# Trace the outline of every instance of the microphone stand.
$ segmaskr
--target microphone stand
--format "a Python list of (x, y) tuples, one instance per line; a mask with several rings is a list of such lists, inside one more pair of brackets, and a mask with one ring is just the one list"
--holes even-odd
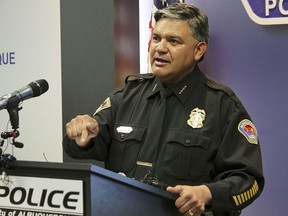
[(7, 109), (7, 110), (9, 114), (11, 124), (12, 128), (12, 129), (17, 130), (19, 127), (19, 116), (18, 112), (22, 109), (22, 107), (18, 107), (18, 105), (14, 105), (16, 106), (10, 106), (12, 107), (8, 106)]
[[(3, 152), (2, 148), (4, 144), (4, 139), (0, 141), (0, 172), (1, 170), (0, 180), (1, 182), (7, 185), (9, 182), (9, 177), (6, 173), (6, 170), (14, 168), (14, 161), (16, 161), (16, 158), (13, 156), (9, 154), (3, 154)], [(1, 136), (2, 138), (2, 134), (3, 134), (2, 132)]]
[(15, 140), (20, 134), (21, 133), (17, 130), (19, 127), (19, 113), (18, 113), (22, 108), (15, 104), (6, 107), (9, 114), (11, 125), (13, 130), (9, 132), (5, 132), (5, 131), (1, 133), (1, 137), (3, 140), (1, 140), (0, 145), (0, 170), (2, 171), (2, 175), (0, 177), (0, 181), (4, 182), (5, 181), (6, 183), (7, 177), (5, 170), (10, 169), (14, 167), (14, 161), (16, 161), (16, 159), (13, 155), (7, 154), (3, 154), (3, 152), (2, 148), (4, 144), (4, 140), (9, 138), (12, 138), (12, 142), (11, 144), (18, 148), (23, 148), (24, 144)]
[(4, 139), (12, 138), (12, 145), (13, 145), (18, 148), (23, 148), (23, 143), (18, 142), (17, 143), (15, 139), (20, 135), (20, 133), (17, 129), (19, 128), (19, 112), (22, 108), (23, 107), (18, 107), (18, 105), (12, 104), (13, 105), (8, 105), (7, 108), (8, 114), (9, 112), (10, 121), (13, 131), (7, 132), (3, 132), (1, 133), (1, 137)]

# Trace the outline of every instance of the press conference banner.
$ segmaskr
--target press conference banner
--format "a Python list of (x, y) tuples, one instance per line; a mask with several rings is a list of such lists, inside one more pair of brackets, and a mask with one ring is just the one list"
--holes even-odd
[(81, 216), (84, 214), (83, 193), (83, 181), (79, 180), (71, 180), (48, 178), (25, 177), (15, 176), (7, 176), (7, 181), (0, 181), (0, 215), (19, 216), (46, 216), (50, 215), (57, 216)]
[[(4, 140), (2, 150), (7, 154), (13, 154), (18, 160), (47, 161), (62, 162), (62, 147), (61, 149), (62, 132), (61, 64), (60, 31), (60, 0), (0, 0), (0, 19), (2, 23), (0, 33), (0, 96), (13, 92), (27, 85), (33, 81), (41, 79), (45, 79), (49, 84), (49, 90), (41, 96), (33, 98), (24, 101), (19, 106), (19, 121), (19, 126), (18, 130), (20, 135), (14, 140), (23, 144), (24, 148), (16, 148), (12, 144), (12, 139)], [(0, 133), (12, 131), (7, 110), (3, 108), (0, 112)]]

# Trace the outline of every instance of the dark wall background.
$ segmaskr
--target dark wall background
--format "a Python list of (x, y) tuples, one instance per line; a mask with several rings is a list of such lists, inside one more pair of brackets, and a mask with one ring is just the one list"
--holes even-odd
[[(138, 30), (139, 26), (138, 9), (138, 1), (120, 0), (107, 0), (103, 1), (95, 0), (61, 0), (61, 40), (62, 74), (62, 93), (63, 125), (63, 134), (65, 134), (65, 124), (79, 114), (93, 113), (113, 89), (124, 84), (124, 79), (127, 74), (139, 73), (139, 35)], [(64, 161), (75, 161), (70, 158), (64, 153)], [(101, 165), (103, 164), (92, 160), (91, 162)]]
[[(63, 126), (74, 117), (79, 114), (93, 113), (106, 97), (108, 92), (112, 91), (114, 84), (114, 17), (113, 0), (98, 1), (92, 0), (61, 0), (61, 40), (62, 74), (62, 92)], [(64, 161), (71, 160), (64, 153)]]
[(62, 73), (63, 121), (65, 122), (73, 117), (77, 114), (93, 112), (106, 97), (107, 93), (113, 88), (114, 82), (114, 21), (113, 0), (100, 1), (90, 0), (61, 0), (61, 29)]

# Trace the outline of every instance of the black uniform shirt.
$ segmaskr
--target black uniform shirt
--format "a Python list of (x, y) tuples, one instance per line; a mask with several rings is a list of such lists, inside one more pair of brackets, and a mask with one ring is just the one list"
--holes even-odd
[[(260, 148), (258, 142), (257, 131), (244, 107), (229, 87), (226, 87), (205, 76), (197, 66), (193, 71), (168, 91), (157, 78), (151, 75), (126, 81), (125, 87), (112, 92), (107, 100), (101, 106), (94, 115), (100, 126), (100, 131), (98, 136), (92, 140), (90, 146), (85, 149), (78, 148), (74, 142), (66, 137), (63, 142), (65, 150), (70, 156), (80, 158), (91, 158), (105, 161), (106, 168), (116, 172), (123, 172), (129, 177), (142, 178), (149, 169), (162, 181), (169, 185), (174, 186), (178, 184), (193, 185), (206, 184), (212, 192), (212, 209), (218, 211), (227, 211), (241, 209), (248, 205), (260, 195), (264, 185)], [(164, 108), (158, 105), (161, 103), (166, 103)]]

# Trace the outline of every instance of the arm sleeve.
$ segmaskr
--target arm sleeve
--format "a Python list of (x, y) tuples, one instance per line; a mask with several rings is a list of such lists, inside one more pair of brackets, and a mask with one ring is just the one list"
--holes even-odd
[(121, 101), (121, 90), (116, 90), (111, 93), (107, 99), (103, 102), (93, 115), (93, 116), (97, 121), (99, 125), (99, 134), (94, 138), (90, 142), (86, 148), (79, 147), (74, 140), (70, 139), (65, 134), (63, 141), (63, 147), (65, 151), (70, 157), (80, 159), (93, 159), (103, 161), (107, 159), (109, 152), (109, 146), (111, 142), (111, 133), (114, 123), (118, 107), (118, 101)]
[[(217, 210), (232, 210), (241, 210), (253, 202), (262, 192), (264, 185), (264, 180), (262, 168), (262, 161), (258, 136), (256, 131), (256, 137), (254, 136), (251, 142), (248, 132), (245, 134), (241, 133), (242, 125), (241, 127), (241, 122), (245, 121), (252, 124), (254, 126), (244, 108), (242, 109), (238, 109), (230, 115), (227, 125), (225, 129), (223, 138), (215, 159), (216, 175), (212, 183), (206, 184), (212, 192), (212, 209)], [(252, 129), (257, 129), (252, 127)]]

